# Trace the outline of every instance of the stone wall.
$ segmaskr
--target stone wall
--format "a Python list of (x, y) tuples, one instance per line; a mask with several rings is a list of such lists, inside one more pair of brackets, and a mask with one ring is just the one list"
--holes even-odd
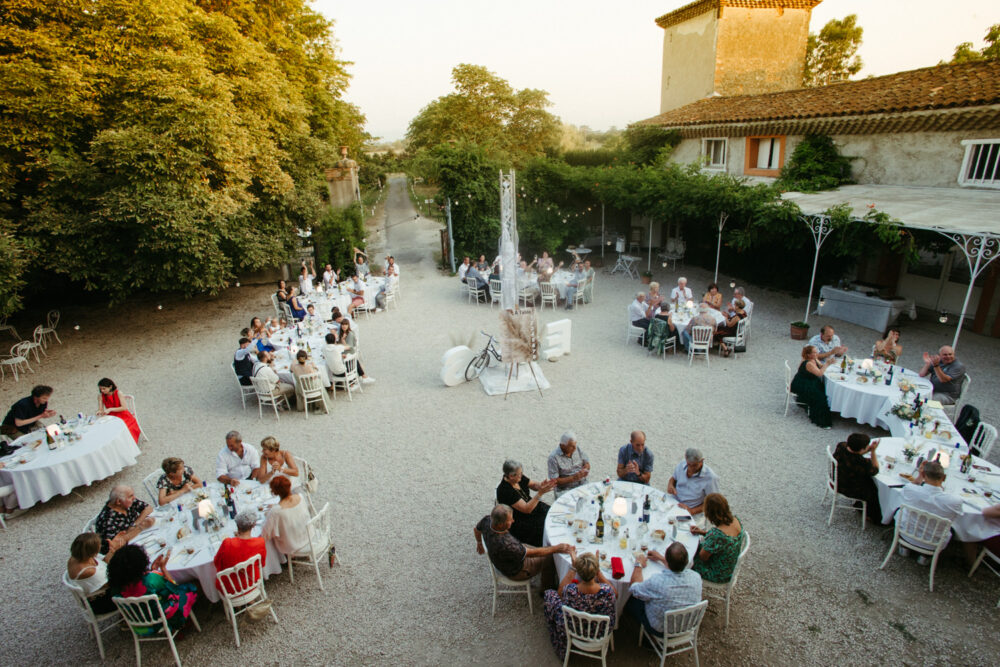
[(664, 29), (660, 113), (680, 107), (711, 95), (714, 91), (716, 34), (718, 24), (715, 13), (710, 11)]
[(723, 96), (759, 94), (801, 88), (811, 11), (807, 9), (753, 9), (725, 7), (718, 23), (714, 91)]

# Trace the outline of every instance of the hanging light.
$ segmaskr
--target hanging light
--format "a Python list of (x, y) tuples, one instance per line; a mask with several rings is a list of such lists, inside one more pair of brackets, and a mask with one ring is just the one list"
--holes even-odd
[(79, 324), (75, 324), (73, 327), (73, 328), (75, 331), (79, 331), (80, 329), (81, 328)]
[(947, 311), (942, 310), (944, 311), (941, 311), (938, 319), (940, 323), (945, 324), (948, 322), (949, 317)]
[(238, 280), (235, 284), (235, 287), (239, 288), (241, 286), (239, 281)]
[(818, 302), (819, 307), (822, 308), (825, 306), (826, 301), (825, 297), (821, 297)]
[(667, 262), (665, 261), (663, 262), (662, 263), (662, 267), (665, 268), (667, 267)]
[(162, 305), (158, 305), (157, 308), (157, 310), (162, 310), (163, 308), (163, 306)]
[(729, 284), (730, 288), (734, 288), (736, 287), (736, 283), (735, 280), (731, 280)]

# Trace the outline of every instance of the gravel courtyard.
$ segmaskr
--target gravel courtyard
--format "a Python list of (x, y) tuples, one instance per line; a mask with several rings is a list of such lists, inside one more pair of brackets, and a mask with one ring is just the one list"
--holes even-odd
[[(184, 664), (518, 664), (557, 664), (539, 607), (531, 617), (522, 598), (501, 599), (495, 619), (490, 616), (491, 591), (485, 557), (475, 554), (472, 525), (489, 510), (504, 458), (518, 458), (531, 478), (544, 476), (546, 458), (564, 430), (573, 429), (593, 465), (592, 480), (614, 475), (616, 451), (632, 429), (643, 429), (656, 460), (652, 484), (661, 489), (687, 446), (700, 446), (753, 541), (725, 630), (719, 602), (712, 601), (700, 632), (699, 651), (703, 665), (902, 664), (996, 665), (999, 580), (983, 568), (970, 581), (957, 549), (949, 549), (939, 566), (934, 594), (927, 591), (927, 570), (911, 559), (893, 559), (885, 571), (877, 570), (892, 537), (888, 528), (859, 529), (855, 516), (839, 512), (830, 528), (822, 506), (825, 448), (856, 430), (878, 432), (836, 417), (832, 432), (814, 428), (799, 408), (784, 417), (783, 360), (797, 364), (801, 344), (788, 339), (788, 322), (801, 318), (805, 299), (746, 286), (755, 305), (753, 339), (747, 355), (688, 366), (681, 357), (659, 360), (623, 343), (624, 312), (639, 283), (598, 271), (594, 303), (571, 312), (573, 353), (542, 368), (553, 387), (548, 391), (489, 398), (476, 383), (446, 389), (438, 379), (441, 355), (458, 340), (498, 329), (496, 312), (460, 297), (457, 279), (441, 275), (429, 254), (437, 242), (436, 224), (421, 220), (388, 234), (403, 274), (400, 308), (358, 322), (369, 374), (378, 380), (350, 402), (340, 393), (328, 416), (294, 413), (256, 418), (256, 405), (242, 411), (230, 365), (239, 330), (255, 315), (268, 315), (270, 286), (233, 288), (214, 298), (134, 302), (112, 311), (65, 308), (61, 337), (34, 376), (0, 386), (4, 408), (40, 382), (56, 387), (51, 405), (64, 415), (96, 410), (98, 378), (108, 376), (137, 398), (139, 418), (150, 438), (137, 465), (68, 497), (57, 497), (12, 520), (0, 539), (0, 587), (4, 592), (5, 621), (0, 625), (0, 662), (7, 665), (96, 663), (97, 649), (59, 580), (72, 538), (97, 513), (114, 483), (131, 483), (142, 498), (141, 480), (167, 456), (181, 456), (202, 478), (210, 478), (225, 432), (237, 428), (254, 445), (269, 434), (312, 464), (320, 480), (319, 501), (333, 506), (335, 541), (344, 565), (324, 570), (325, 594), (305, 568), (293, 587), (286, 572), (266, 582), (281, 624), (241, 620), (242, 648), (237, 649), (221, 606), (199, 601), (196, 610), (204, 631), (189, 634), (178, 646)], [(989, 423), (1000, 424), (999, 341), (964, 332), (957, 351), (974, 380), (969, 398)], [(952, 326), (903, 320), (904, 366), (916, 366), (920, 353), (951, 341)], [(623, 618), (609, 663), (653, 665), (653, 652), (636, 648), (637, 626)], [(128, 633), (113, 630), (104, 636), (108, 664), (133, 664), (133, 645)], [(842, 340), (854, 351), (871, 348), (876, 332), (833, 321)], [(402, 220), (409, 205), (397, 181), (387, 203), (390, 219)], [(165, 644), (146, 644), (142, 654), (150, 665), (170, 660)], [(682, 270), (698, 294), (711, 273), (688, 266)], [(656, 269), (656, 280), (671, 286), (679, 273)], [(568, 314), (545, 310), (540, 325)], [(670, 664), (694, 664), (687, 654), (670, 659)]]

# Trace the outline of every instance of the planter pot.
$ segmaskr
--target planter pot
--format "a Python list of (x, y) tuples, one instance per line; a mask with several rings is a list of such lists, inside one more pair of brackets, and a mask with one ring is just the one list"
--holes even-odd
[(642, 284), (650, 284), (651, 280), (651, 276), (640, 276)]
[(792, 340), (806, 340), (808, 336), (809, 327), (799, 327), (794, 325), (790, 325), (790, 336)]

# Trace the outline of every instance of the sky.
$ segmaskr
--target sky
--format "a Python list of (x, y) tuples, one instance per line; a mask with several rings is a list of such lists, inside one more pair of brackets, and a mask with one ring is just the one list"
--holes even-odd
[[(573, 0), (505, 0), (499, 3), (482, 0), (381, 0), (377, 2), (330, 0), (313, 0), (314, 8), (333, 20), (342, 59), (354, 62), (349, 68), (353, 78), (347, 97), (367, 116), (367, 131), (387, 142), (403, 138), (410, 120), (429, 102), (451, 91), (450, 70), (460, 62), (484, 66), (518, 88), (537, 88), (549, 91), (550, 111), (565, 122), (604, 131), (658, 114), (663, 32), (653, 19), (686, 4), (690, 0)], [(828, 20), (856, 13), (865, 37), (859, 52), (865, 64), (859, 76), (880, 75), (937, 64), (950, 58), (956, 44), (970, 40), (978, 49), (989, 25), (1000, 23), (1000, 2), (994, 0), (826, 0), (812, 11), (811, 32), (818, 32)]]

